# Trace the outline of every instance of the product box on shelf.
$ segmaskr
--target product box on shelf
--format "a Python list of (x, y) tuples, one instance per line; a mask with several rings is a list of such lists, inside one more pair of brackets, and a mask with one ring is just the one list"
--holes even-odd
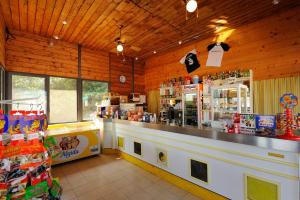
[(255, 115), (253, 114), (240, 114), (240, 133), (242, 134), (251, 135), (255, 135), (255, 130), (256, 126)]
[(276, 124), (276, 116), (274, 115), (256, 115), (255, 122), (256, 120), (256, 135), (263, 136), (267, 136), (271, 137), (275, 136)]

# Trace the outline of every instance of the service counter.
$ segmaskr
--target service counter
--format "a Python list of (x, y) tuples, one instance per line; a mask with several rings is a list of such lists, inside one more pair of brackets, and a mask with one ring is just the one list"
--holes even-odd
[(47, 132), (48, 136), (54, 138), (60, 151), (60, 153), (57, 157), (53, 158), (53, 165), (62, 163), (94, 155), (100, 154), (100, 129), (92, 122), (80, 122), (78, 123), (73, 123), (61, 124), (49, 125)]
[[(299, 161), (300, 143), (294, 141), (290, 141), (277, 139), (243, 135), (231, 135), (214, 130), (204, 129), (173, 127), (157, 124), (151, 124), (118, 120), (102, 120), (106, 127), (110, 127), (110, 133), (112, 137), (113, 146), (119, 149), (125, 157), (132, 159), (133, 158), (165, 171), (182, 179), (206, 189), (203, 193), (203, 199), (223, 199), (242, 200), (246, 199), (257, 200), (299, 200)], [(177, 183), (180, 184), (180, 180), (173, 180)], [(210, 197), (206, 198), (209, 193)]]

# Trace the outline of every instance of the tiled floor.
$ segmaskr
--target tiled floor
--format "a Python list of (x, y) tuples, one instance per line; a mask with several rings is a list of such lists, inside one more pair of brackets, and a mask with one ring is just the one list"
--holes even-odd
[(115, 158), (115, 156), (102, 155), (98, 157), (93, 157), (53, 167), (52, 172), (53, 176), (59, 178), (63, 187), (63, 200), (198, 200), (200, 199), (187, 192), (173, 185), (150, 173), (124, 160)]

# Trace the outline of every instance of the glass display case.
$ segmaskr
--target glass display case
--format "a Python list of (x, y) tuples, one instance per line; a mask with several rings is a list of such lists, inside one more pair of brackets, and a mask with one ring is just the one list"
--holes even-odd
[(187, 85), (183, 86), (182, 100), (183, 114), (183, 126), (195, 126), (199, 127), (201, 124), (201, 98), (200, 98), (202, 94), (201, 95), (200, 85), (198, 84), (193, 84), (191, 85)]
[(251, 106), (249, 97), (248, 92), (249, 94), (248, 88), (246, 85), (240, 84), (233, 84), (231, 85), (225, 85), (211, 88), (212, 94), (212, 115), (213, 121), (220, 121), (224, 117), (229, 115), (233, 113), (250, 113), (251, 111)]

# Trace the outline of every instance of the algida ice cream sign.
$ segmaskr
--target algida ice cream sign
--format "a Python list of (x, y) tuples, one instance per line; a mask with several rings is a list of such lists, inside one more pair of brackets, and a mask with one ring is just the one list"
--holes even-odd
[(89, 142), (87, 137), (83, 135), (77, 135), (71, 136), (65, 135), (67, 136), (57, 137), (56, 136), (57, 143), (59, 146), (61, 150), (61, 152), (60, 156), (59, 156), (54, 159), (58, 161), (68, 159), (73, 159), (81, 156), (88, 147), (89, 146)]

